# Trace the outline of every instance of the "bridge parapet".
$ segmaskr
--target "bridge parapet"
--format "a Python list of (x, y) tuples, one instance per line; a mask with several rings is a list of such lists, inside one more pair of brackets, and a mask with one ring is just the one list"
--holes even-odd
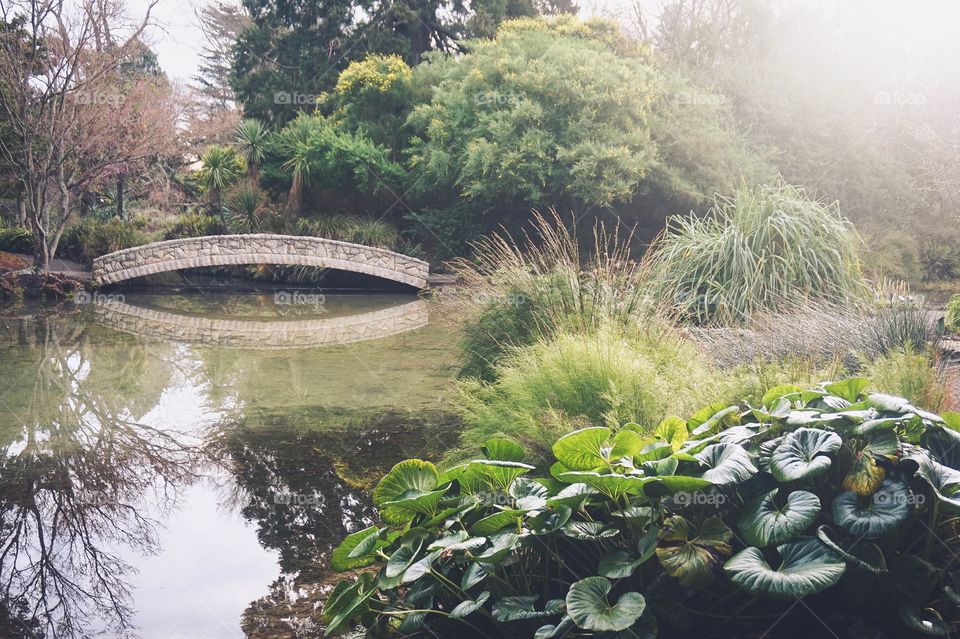
[(260, 264), (313, 266), (367, 274), (398, 282), (422, 289), (426, 287), (429, 265), (424, 261), (384, 249), (316, 237), (267, 234), (206, 236), (163, 241), (125, 249), (96, 258), (93, 262), (93, 279), (96, 284), (105, 285), (156, 273), (199, 267)]

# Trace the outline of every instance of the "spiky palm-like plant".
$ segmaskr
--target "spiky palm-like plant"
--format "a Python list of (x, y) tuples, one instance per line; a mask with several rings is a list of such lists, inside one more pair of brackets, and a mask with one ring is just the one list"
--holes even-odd
[(246, 233), (257, 232), (260, 228), (263, 215), (266, 211), (264, 194), (254, 186), (248, 183), (240, 183), (227, 194), (225, 201), (227, 212), (227, 222), (229, 230), (236, 233)]
[(242, 159), (232, 149), (214, 144), (204, 152), (201, 157), (202, 166), (198, 175), (200, 182), (206, 190), (210, 197), (215, 212), (223, 218), (222, 195), (223, 191), (231, 185), (243, 174), (244, 170)]
[(308, 116), (301, 115), (283, 129), (280, 135), (280, 145), (287, 159), (281, 167), (291, 175), (291, 185), (288, 195), (286, 210), (287, 223), (291, 223), (299, 216), (302, 208), (303, 187), (308, 183), (310, 174), (314, 164), (314, 159), (311, 154), (310, 138), (314, 135), (317, 128), (316, 120)]
[(259, 170), (266, 154), (267, 144), (271, 134), (268, 128), (261, 121), (254, 119), (245, 119), (238, 124), (235, 130), (235, 140), (234, 144), (237, 151), (245, 161), (249, 177), (252, 184), (257, 184), (259, 177)]

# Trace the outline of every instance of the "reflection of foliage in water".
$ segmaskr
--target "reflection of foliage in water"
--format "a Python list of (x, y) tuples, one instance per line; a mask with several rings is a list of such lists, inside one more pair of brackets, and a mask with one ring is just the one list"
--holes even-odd
[(249, 637), (266, 637), (275, 632), (313, 632), (319, 611), (314, 608), (321, 587), (331, 575), (326, 566), (326, 557), (343, 536), (371, 524), (374, 516), (368, 493), (374, 483), (398, 461), (412, 455), (438, 458), (450, 443), (449, 433), (456, 431), (456, 417), (439, 411), (334, 411), (315, 409), (303, 409), (295, 411), (249, 413), (243, 422), (224, 425), (215, 441), (219, 453), (225, 455), (234, 475), (243, 504), (242, 515), (257, 524), (260, 544), (279, 552), (282, 575), (272, 586), (270, 595), (252, 604), (245, 615), (244, 628)]
[(19, 322), (16, 355), (33, 359), (25, 368), (35, 375), (15, 377), (6, 399), (10, 412), (0, 436), (0, 621), (9, 616), (19, 635), (30, 637), (35, 622), (50, 637), (86, 636), (93, 628), (103, 626), (123, 635), (129, 631), (131, 614), (129, 588), (124, 576), (130, 569), (114, 549), (125, 546), (144, 553), (155, 550), (155, 521), (142, 513), (149, 503), (161, 513), (176, 495), (175, 483), (188, 475), (193, 451), (175, 434), (138, 424), (131, 415), (148, 412), (160, 394), (146, 384), (144, 353), (135, 348), (91, 349), (81, 323), (60, 324), (53, 318)]

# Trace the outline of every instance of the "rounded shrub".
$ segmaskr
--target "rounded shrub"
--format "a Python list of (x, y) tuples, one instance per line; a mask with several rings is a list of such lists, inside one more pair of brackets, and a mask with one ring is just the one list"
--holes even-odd
[(552, 443), (554, 462), (546, 474), (527, 462), (523, 446), (505, 438), (487, 440), (476, 458), (442, 472), (428, 461), (413, 459), (396, 464), (372, 492), (381, 521), (349, 535), (331, 554), (331, 566), (337, 571), (363, 570), (334, 588), (322, 612), (328, 634), (361, 622), (371, 635), (522, 639), (565, 637), (750, 637), (768, 634), (772, 625), (790, 629), (789, 636), (824, 636), (822, 622), (838, 628), (861, 627), (867, 637), (947, 636), (960, 617), (955, 588), (960, 576), (954, 552), (960, 537), (955, 521), (960, 509), (960, 413), (935, 415), (897, 397), (867, 392), (868, 380), (856, 378), (806, 389), (788, 384), (769, 390), (758, 404), (711, 405), (687, 419), (668, 417), (649, 436), (633, 424), (617, 429), (594, 426), (565, 435)]
[(739, 324), (762, 312), (782, 310), (803, 300), (830, 302), (850, 302), (860, 298), (867, 292), (856, 254), (857, 239), (851, 226), (840, 217), (835, 207), (811, 200), (798, 187), (780, 185), (739, 190), (732, 199), (720, 199), (705, 218), (675, 217), (655, 245), (650, 257), (652, 285), (655, 296), (685, 320), (700, 324)]
[(68, 229), (65, 233), (60, 246), (61, 252), (74, 259), (87, 262), (108, 253), (148, 243), (152, 240), (138, 222), (117, 218), (101, 219), (94, 217), (85, 217)]

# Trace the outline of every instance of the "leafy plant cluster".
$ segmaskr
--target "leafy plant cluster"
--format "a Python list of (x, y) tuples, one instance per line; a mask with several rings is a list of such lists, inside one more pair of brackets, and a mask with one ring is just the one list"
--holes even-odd
[(333, 589), (323, 612), (330, 633), (360, 621), (373, 636), (431, 633), (435, 636), (551, 638), (585, 636), (628, 638), (707, 635), (738, 636), (766, 628), (807, 608), (820, 619), (857, 618), (859, 623), (884, 622), (897, 635), (946, 636), (957, 615), (956, 516), (960, 508), (960, 414), (932, 415), (897, 397), (867, 392), (868, 380), (855, 378), (806, 390), (788, 384), (770, 389), (757, 407), (746, 404), (707, 406), (689, 419), (667, 418), (652, 433), (632, 422), (617, 429), (590, 426), (557, 439), (549, 475), (536, 474), (520, 444), (493, 438), (483, 448), (483, 457), (441, 472), (430, 462), (414, 459), (398, 463), (372, 493), (383, 523), (350, 534), (332, 554), (333, 569), (359, 572)]

